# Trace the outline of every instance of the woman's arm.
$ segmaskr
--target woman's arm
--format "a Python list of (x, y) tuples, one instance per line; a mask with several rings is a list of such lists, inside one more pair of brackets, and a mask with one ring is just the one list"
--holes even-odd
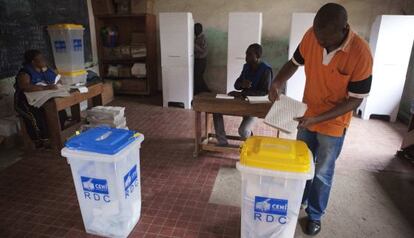
[(52, 89), (56, 89), (56, 85), (40, 86), (31, 84), (29, 75), (25, 73), (19, 73), (17, 77), (17, 83), (20, 89), (25, 92), (31, 92), (47, 90)]

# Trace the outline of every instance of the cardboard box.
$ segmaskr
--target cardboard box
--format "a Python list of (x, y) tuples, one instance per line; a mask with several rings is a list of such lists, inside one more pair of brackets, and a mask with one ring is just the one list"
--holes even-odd
[(105, 105), (113, 101), (114, 99), (114, 93), (113, 88), (112, 81), (107, 81), (103, 84), (102, 101), (103, 105)]
[(94, 15), (113, 14), (115, 13), (115, 10), (113, 0), (92, 0), (92, 7)]
[(134, 14), (153, 13), (154, 11), (154, 0), (131, 0), (131, 13)]

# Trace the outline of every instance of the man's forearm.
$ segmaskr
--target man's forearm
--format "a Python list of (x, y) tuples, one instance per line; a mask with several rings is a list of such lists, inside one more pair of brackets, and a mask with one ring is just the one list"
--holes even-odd
[(356, 98), (350, 97), (340, 104), (339, 104), (330, 110), (316, 117), (317, 123), (318, 123), (330, 120), (345, 114), (355, 109), (362, 103), (363, 99)]
[(263, 96), (267, 95), (267, 91), (258, 90), (248, 89), (246, 91), (245, 89), (242, 93), (242, 95), (246, 97), (247, 96)]
[(242, 83), (243, 79), (241, 75), (236, 81), (234, 85), (234, 88), (237, 90), (243, 90)]
[(294, 64), (290, 59), (287, 63), (285, 63), (276, 76), (272, 84), (272, 87), (274, 87), (278, 89), (280, 89), (293, 74), (297, 71), (298, 67), (298, 66)]

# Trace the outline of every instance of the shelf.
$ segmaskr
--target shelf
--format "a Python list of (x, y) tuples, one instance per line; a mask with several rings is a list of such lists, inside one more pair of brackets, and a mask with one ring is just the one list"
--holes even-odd
[[(127, 77), (103, 77), (106, 79), (114, 83), (114, 91), (118, 94), (147, 95), (153, 92), (157, 89), (157, 59), (156, 26), (156, 15), (149, 13), (145, 13), (141, 14), (95, 14), (95, 25), (96, 29), (101, 29), (105, 27), (114, 25), (118, 27), (118, 42), (122, 45), (126, 45), (130, 44), (132, 33), (139, 32), (145, 34), (145, 46), (147, 50), (147, 56), (135, 58), (129, 55), (125, 55), (125, 58), (118, 54), (113, 54), (116, 52), (107, 52), (102, 40), (100, 31), (95, 32), (96, 36), (100, 69), (100, 75), (106, 75), (109, 65), (131, 66), (132, 67), (134, 63), (142, 63), (146, 64), (147, 78)], [(129, 74), (120, 74), (124, 76)]]
[(142, 63), (146, 63), (147, 57), (139, 57), (137, 58), (116, 59), (103, 59), (103, 63), (108, 64), (125, 64)]

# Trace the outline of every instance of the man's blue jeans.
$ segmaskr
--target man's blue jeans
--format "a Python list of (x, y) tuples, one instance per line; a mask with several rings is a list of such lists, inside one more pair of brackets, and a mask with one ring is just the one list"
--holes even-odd
[(302, 204), (307, 204), (306, 211), (310, 220), (320, 221), (322, 216), (325, 212), (328, 202), (333, 179), (336, 159), (337, 159), (341, 151), (343, 145), (345, 134), (341, 137), (335, 137), (324, 135), (304, 129), (299, 129), (297, 136), (297, 139), (305, 142), (313, 153), (315, 165), (315, 175), (313, 179), (307, 181), (303, 197)]

